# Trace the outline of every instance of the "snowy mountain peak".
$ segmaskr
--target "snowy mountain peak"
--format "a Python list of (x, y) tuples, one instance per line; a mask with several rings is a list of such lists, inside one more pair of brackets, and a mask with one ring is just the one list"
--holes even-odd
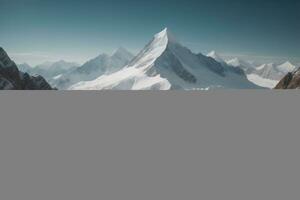
[(224, 61), (219, 54), (215, 51), (211, 51), (208, 55), (207, 53), (207, 57), (210, 57), (214, 59), (218, 62), (223, 63)]
[(134, 55), (126, 49), (122, 47), (119, 47), (112, 56), (113, 57), (126, 58), (124, 59), (131, 60), (134, 56)]
[(230, 61), (236, 62), (240, 62), (240, 59), (238, 58), (234, 58)]
[(156, 34), (155, 33), (155, 38), (160, 38), (164, 37), (168, 35), (168, 28), (164, 28), (162, 31)]
[(222, 88), (259, 88), (259, 87), (248, 81), (244, 73), (236, 68), (227, 65), (223, 65), (201, 54), (195, 54), (190, 50), (177, 42), (167, 28), (156, 34), (153, 38), (128, 65), (113, 73), (109, 74), (105, 74), (91, 81), (85, 81), (79, 82), (69, 87), (72, 90), (105, 90), (109, 89), (120, 90), (168, 90), (172, 89), (185, 90), (190, 90)]
[(160, 32), (154, 35), (154, 37), (151, 42), (146, 45), (144, 49), (131, 61), (127, 67), (132, 67), (134, 66), (138, 68), (142, 66), (146, 66), (150, 67), (156, 60), (156, 59), (164, 53), (170, 43), (174, 44), (178, 44), (177, 43), (173, 36), (172, 36), (167, 28), (165, 28)]
[(20, 64), (31, 68), (31, 66), (27, 63), (25, 62)]
[(277, 67), (278, 69), (279, 70), (286, 73), (294, 71), (298, 68), (290, 62), (288, 61), (282, 64)]
[(154, 40), (163, 40), (168, 42), (172, 42), (176, 43), (176, 40), (172, 33), (170, 32), (168, 28), (164, 28), (162, 31), (156, 34), (155, 33)]
[(64, 60), (60, 60), (55, 62), (50, 62), (48, 61), (36, 66), (35, 68), (45, 70), (62, 69), (68, 69), (79, 66), (77, 63), (72, 62), (68, 62)]
[(236, 67), (241, 66), (241, 62), (238, 58), (234, 58), (230, 60), (226, 63), (229, 65)]
[(217, 54), (217, 52), (213, 50), (214, 51), (212, 51), (206, 56), (216, 56)]
[(115, 54), (122, 53), (129, 53), (129, 51), (123, 47), (119, 47), (115, 52)]
[(57, 64), (64, 64), (68, 63), (64, 60), (60, 60), (55, 63)]
[(284, 65), (294, 65), (289, 61), (287, 61), (282, 64)]
[(248, 62), (243, 60), (242, 60), (238, 58), (233, 58), (233, 59), (228, 61), (227, 64), (235, 67), (243, 67), (252, 68), (255, 67)]

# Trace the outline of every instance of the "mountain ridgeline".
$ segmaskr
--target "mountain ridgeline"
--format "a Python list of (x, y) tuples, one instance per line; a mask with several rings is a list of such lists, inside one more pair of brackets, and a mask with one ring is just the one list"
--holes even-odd
[(247, 76), (248, 80), (262, 87), (273, 89), (279, 82), (279, 81), (289, 73), (291, 73), (295, 71), (298, 67), (290, 62), (288, 61), (287, 61), (283, 63), (276, 63), (278, 64), (273, 63), (263, 64), (260, 62), (250, 62), (243, 60), (239, 58), (234, 58), (227, 61), (226, 61), (219, 55), (214, 51), (211, 51), (207, 56), (212, 58), (221, 63), (225, 63), (231, 66), (239, 68), (243, 70)]
[(261, 89), (272, 88), (292, 89), (297, 88), (299, 72), (296, 72), (297, 67), (289, 62), (286, 62), (280, 65), (272, 64), (266, 64), (260, 65), (252, 63), (236, 58), (226, 61), (214, 51), (205, 56), (202, 53), (196, 54), (189, 49), (178, 42), (168, 29), (164, 30), (156, 34), (150, 42), (135, 56), (124, 48), (120, 48), (111, 55), (106, 54), (102, 54), (88, 61), (82, 65), (71, 62), (67, 62), (62, 60), (57, 62), (46, 62), (37, 66), (32, 67), (25, 63), (18, 66), (8, 57), (6, 52), (1, 48), (0, 55), (0, 89), (33, 90), (40, 90), (56, 88), (62, 90), (201, 90), (224, 89)]
[(227, 65), (227, 64), (218, 62), (212, 58), (200, 54), (196, 54), (176, 41), (173, 35), (165, 28), (163, 31), (155, 35), (154, 37), (129, 64), (118, 71), (109, 75), (101, 76), (94, 80), (80, 82), (70, 87), (70, 89), (77, 90), (199, 90), (233, 88), (240, 89), (255, 89), (262, 88), (247, 80), (247, 77), (241, 69)]
[(41, 76), (32, 76), (27, 73), (21, 72), (18, 68), (16, 64), (12, 61), (4, 50), (4, 49), (0, 47), (0, 89), (3, 90), (51, 90), (52, 88), (45, 79)]
[(134, 56), (130, 52), (123, 48), (119, 48), (113, 55), (102, 54), (93, 59), (88, 61), (81, 66), (72, 69), (64, 73), (50, 81), (54, 86), (60, 89), (68, 89), (72, 85), (82, 81), (90, 81), (95, 79), (99, 77), (99, 76), (108, 75), (117, 71), (121, 69), (130, 62), (130, 61)]
[(300, 67), (299, 69), (293, 72), (289, 72), (277, 85), (275, 88), (276, 89), (300, 89)]

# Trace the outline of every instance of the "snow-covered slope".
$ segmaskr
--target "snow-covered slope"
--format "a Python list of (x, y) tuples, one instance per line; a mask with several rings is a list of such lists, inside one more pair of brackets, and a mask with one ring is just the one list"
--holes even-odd
[(167, 29), (164, 29), (163, 31), (155, 35), (153, 39), (127, 66), (116, 72), (109, 75), (103, 75), (92, 81), (86, 81), (80, 82), (70, 87), (69, 89), (76, 90), (104, 90), (108, 89), (121, 90), (160, 90), (181, 89), (186, 90), (224, 88), (259, 88), (259, 87), (248, 81), (242, 70), (226, 65), (222, 65), (213, 59), (200, 54), (197, 55), (193, 53), (188, 49), (177, 42)]
[(208, 55), (207, 53), (207, 57), (210, 57), (214, 59), (218, 62), (220, 63), (224, 63), (225, 62), (223, 58), (215, 51), (211, 51)]
[(76, 83), (80, 81), (89, 81), (94, 79), (102, 75), (107, 75), (115, 72), (119, 70), (130, 62), (130, 61), (134, 56), (130, 52), (123, 48), (119, 48), (112, 56), (106, 54), (102, 54), (95, 58), (87, 62), (81, 66), (75, 69), (59, 75), (53, 78), (51, 82), (55, 87), (62, 89), (67, 89), (71, 85)]
[(278, 84), (278, 81), (265, 78), (262, 77), (256, 74), (248, 74), (247, 76), (248, 80), (259, 86), (272, 89), (273, 88)]

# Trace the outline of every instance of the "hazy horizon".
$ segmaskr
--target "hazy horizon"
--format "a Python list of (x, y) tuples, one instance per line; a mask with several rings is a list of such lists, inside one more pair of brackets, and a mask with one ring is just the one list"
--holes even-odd
[[(100, 50), (98, 54), (96, 51), (93, 55), (79, 60), (75, 58), (73, 59), (67, 56), (65, 57), (61, 57), (57, 55), (48, 55), (38, 52), (32, 54), (14, 53), (8, 53), (11, 58), (18, 64), (27, 64), (31, 67), (35, 67), (41, 65), (49, 63), (53, 63), (63, 61), (81, 65), (102, 54), (106, 54), (111, 55), (119, 48), (124, 48), (135, 56), (138, 54), (141, 49), (137, 51), (132, 51), (125, 47), (119, 47), (114, 50), (110, 52), (105, 52)], [(285, 57), (260, 56), (252, 55), (230, 54), (215, 52), (226, 61), (236, 58), (249, 62), (256, 62), (258, 65), (271, 63), (280, 64), (288, 61), (295, 65), (300, 66), (300, 59), (296, 58), (296, 59)], [(204, 55), (216, 50), (210, 50), (212, 51), (196, 52), (193, 53), (201, 53)]]
[(75, 0), (0, 0), (0, 23), (1, 27), (0, 38), (0, 44), (18, 64), (25, 62), (31, 65), (36, 65), (48, 61), (64, 60), (81, 64), (103, 53), (112, 54), (118, 47), (123, 47), (136, 54), (150, 41), (154, 34), (167, 27), (183, 45), (189, 48), (194, 52), (206, 54), (213, 50), (229, 59), (235, 57), (250, 61), (269, 62), (283, 62), (288, 60), (296, 64), (300, 64), (300, 30), (299, 15), (300, 3), (293, 0), (285, 1), (281, 0), (277, 1), (266, 0), (262, 2), (257, 0), (252, 1), (230, 0), (226, 2), (219, 0), (213, 2), (205, 0), (178, 1), (166, 0), (162, 2), (158, 0), (147, 1), (129, 0), (124, 1), (118, 0), (89, 0), (85, 1)]

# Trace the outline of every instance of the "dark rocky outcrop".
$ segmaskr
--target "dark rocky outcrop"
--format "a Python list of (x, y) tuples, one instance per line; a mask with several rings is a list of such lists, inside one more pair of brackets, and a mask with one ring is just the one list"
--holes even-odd
[(42, 76), (30, 76), (29, 74), (21, 72), (18, 68), (16, 64), (12, 61), (4, 50), (4, 49), (0, 47), (0, 90), (52, 90), (52, 88)]
[(300, 89), (300, 67), (297, 71), (289, 73), (279, 82), (275, 88), (276, 89)]

